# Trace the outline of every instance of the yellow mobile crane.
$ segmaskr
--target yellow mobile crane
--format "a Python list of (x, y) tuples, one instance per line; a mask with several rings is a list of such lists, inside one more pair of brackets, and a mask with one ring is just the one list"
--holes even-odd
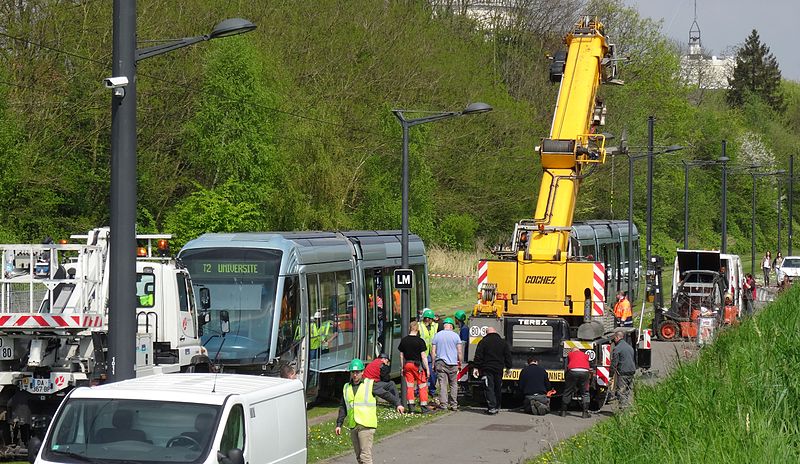
[[(588, 353), (595, 372), (592, 383), (595, 397), (605, 392), (609, 379), (610, 344), (605, 331), (611, 328), (605, 308), (606, 284), (609, 279), (603, 256), (582, 255), (577, 239), (571, 237), (577, 192), (583, 178), (606, 159), (605, 136), (596, 129), (604, 124), (606, 108), (596, 94), (601, 83), (617, 83), (613, 44), (609, 44), (602, 25), (597, 18), (584, 17), (565, 38), (566, 50), (556, 53), (550, 65), (550, 80), (560, 86), (550, 134), (538, 146), (543, 174), (534, 218), (520, 221), (516, 225), (510, 248), (495, 250), (496, 258), (480, 262), (478, 278), (479, 299), (470, 321), (470, 343), (475, 345), (492, 326), (511, 344), (515, 368), (504, 372), (504, 380), (516, 381), (528, 355), (535, 353), (553, 381), (564, 381), (565, 354), (575, 346)], [(638, 341), (638, 335), (631, 333), (632, 341)], [(614, 274), (621, 272), (617, 264)]]

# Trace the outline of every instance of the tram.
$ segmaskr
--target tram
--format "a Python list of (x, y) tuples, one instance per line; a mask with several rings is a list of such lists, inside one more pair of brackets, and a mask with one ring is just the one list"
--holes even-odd
[[(214, 363), (224, 372), (277, 376), (283, 364), (291, 364), (305, 385), (307, 400), (312, 401), (319, 395), (334, 395), (339, 392), (350, 360), (356, 357), (368, 361), (385, 351), (391, 358), (393, 375), (399, 375), (401, 367), (398, 346), (401, 332), (400, 309), (400, 293), (392, 285), (393, 271), (401, 265), (401, 231), (310, 232), (209, 233), (191, 241), (183, 247), (178, 257), (189, 270), (195, 286), (208, 289), (210, 296), (210, 322), (203, 327), (202, 341)], [(426, 255), (423, 242), (417, 235), (409, 234), (409, 261), (414, 277), (411, 299), (411, 314), (416, 314), (429, 304)]]

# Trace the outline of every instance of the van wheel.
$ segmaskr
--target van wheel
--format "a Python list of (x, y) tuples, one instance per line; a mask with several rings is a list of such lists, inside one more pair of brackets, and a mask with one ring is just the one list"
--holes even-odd
[(663, 341), (672, 341), (676, 339), (678, 335), (679, 331), (678, 327), (676, 323), (672, 321), (665, 321), (659, 326), (658, 333), (659, 339)]

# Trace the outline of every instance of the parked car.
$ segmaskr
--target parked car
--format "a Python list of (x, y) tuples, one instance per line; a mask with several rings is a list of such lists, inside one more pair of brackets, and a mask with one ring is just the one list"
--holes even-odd
[(784, 259), (779, 269), (782, 274), (788, 276), (792, 281), (800, 276), (800, 256), (788, 256), (784, 258)]

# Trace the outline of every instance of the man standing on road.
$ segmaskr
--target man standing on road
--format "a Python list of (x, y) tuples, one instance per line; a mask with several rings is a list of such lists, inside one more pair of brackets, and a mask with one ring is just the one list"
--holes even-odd
[(561, 417), (565, 417), (570, 402), (577, 391), (580, 394), (582, 407), (582, 418), (590, 418), (588, 410), (589, 401), (588, 384), (590, 373), (590, 367), (588, 355), (575, 346), (568, 355), (567, 372), (565, 382), (565, 389), (562, 395), (562, 407), (560, 413)]
[(402, 370), (403, 381), (406, 382), (406, 397), (409, 413), (414, 413), (415, 393), (415, 388), (419, 386), (420, 412), (424, 414), (428, 412), (428, 374), (430, 371), (426, 350), (426, 344), (418, 335), (419, 325), (416, 321), (412, 321), (409, 325), (409, 335), (401, 339), (398, 347), (401, 357)]
[(633, 386), (633, 378), (636, 370), (635, 355), (634, 351), (631, 345), (624, 339), (625, 335), (623, 331), (616, 331), (613, 337), (614, 346), (612, 352), (611, 368), (616, 378), (616, 394), (621, 407), (626, 407), (630, 405)]
[(745, 279), (742, 286), (744, 306), (744, 315), (749, 316), (753, 315), (753, 303), (755, 295), (755, 280), (752, 275), (749, 273), (745, 275)]
[(616, 326), (633, 327), (633, 322), (631, 305), (624, 291), (619, 291), (617, 294), (617, 302), (614, 307), (614, 311)]
[[(434, 322), (435, 314), (433, 310), (429, 308), (424, 308), (422, 315), (422, 322), (419, 326), (419, 336), (425, 341), (426, 345), (427, 361), (429, 366), (433, 367), (433, 359), (431, 358), (432, 346), (432, 339), (439, 330), (439, 326), (437, 322)], [(434, 369), (430, 369), (428, 381), (428, 389), (431, 396), (435, 396), (436, 392), (436, 373)]]
[(520, 389), (524, 396), (524, 411), (536, 415), (544, 415), (550, 412), (550, 399), (548, 395), (552, 387), (545, 369), (538, 365), (538, 360), (532, 354), (527, 359), (528, 365), (521, 371), (519, 382)]
[(376, 391), (387, 391), (397, 398), (399, 403), (399, 397), (395, 383), (390, 379), (390, 361), (389, 356), (385, 353), (381, 353), (378, 357), (369, 363), (364, 370), (364, 378), (371, 379), (375, 382), (375, 387)]
[(463, 345), (459, 335), (454, 332), (454, 321), (449, 317), (443, 320), (444, 329), (436, 334), (432, 341), (432, 358), (436, 360), (434, 366), (437, 373), (439, 383), (438, 388), (441, 408), (456, 411), (458, 407), (458, 387), (457, 376), (463, 361), (462, 349)]
[(393, 404), (399, 413), (403, 413), (404, 409), (397, 399), (385, 391), (375, 391), (374, 380), (363, 378), (364, 364), (360, 359), (354, 359), (349, 363), (350, 381), (344, 385), (342, 401), (336, 423), (335, 433), (340, 436), (343, 424), (350, 429), (350, 435), (358, 464), (373, 464), (372, 449), (374, 434), (377, 427), (377, 404), (375, 395)]
[(483, 379), (488, 409), (486, 414), (493, 415), (498, 413), (501, 405), (502, 385), (502, 377), (504, 369), (510, 369), (512, 365), (511, 350), (506, 342), (496, 331), (493, 327), (488, 327), (485, 335), (478, 344), (475, 352), (473, 376)]

